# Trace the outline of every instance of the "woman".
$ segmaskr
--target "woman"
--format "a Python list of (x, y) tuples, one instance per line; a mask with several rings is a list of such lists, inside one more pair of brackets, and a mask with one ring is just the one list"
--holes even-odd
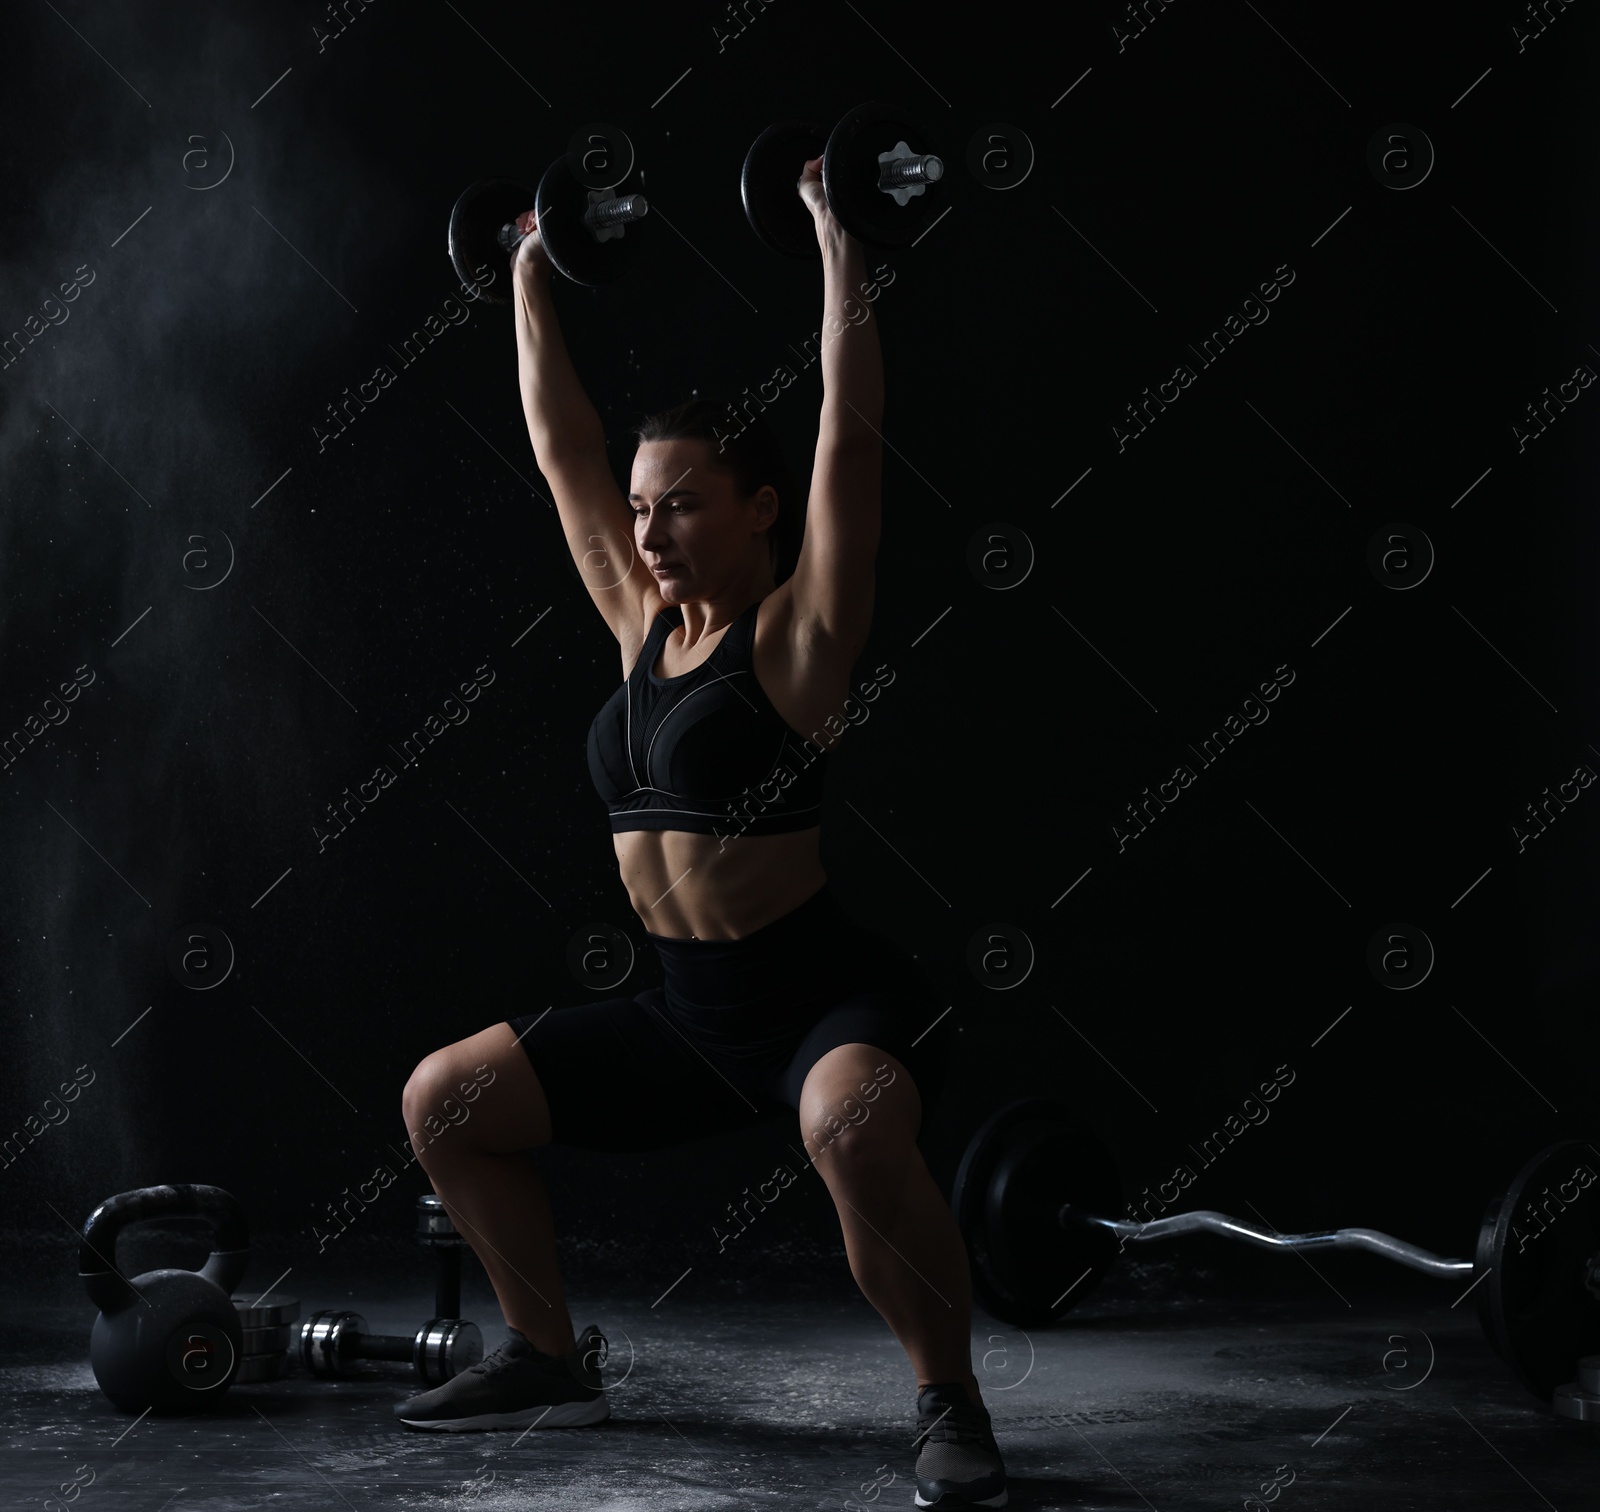
[(467, 1078), (493, 1068), (493, 1088), (444, 1137), (416, 1144), (435, 1189), (488, 1272), (509, 1327), (507, 1339), (477, 1366), (395, 1408), (408, 1426), (449, 1430), (587, 1425), (609, 1416), (598, 1373), (605, 1341), (592, 1325), (576, 1341), (558, 1273), (546, 1183), (527, 1150), (554, 1142), (594, 1149), (648, 1149), (743, 1125), (782, 1105), (798, 1112), (808, 1156), (836, 1202), (852, 1275), (906, 1350), (918, 1383), (918, 1505), (1005, 1505), (1005, 1478), (970, 1362), (970, 1277), (963, 1239), (915, 1144), (924, 1102), (941, 1080), (947, 1026), (931, 986), (902, 948), (850, 920), (833, 896), (819, 858), (820, 744), (798, 733), (823, 729), (840, 710), (869, 630), (880, 517), (882, 362), (875, 328), (852, 293), (866, 287), (862, 251), (826, 208), (818, 158), (807, 165), (798, 189), (815, 218), (825, 275), (824, 401), (803, 542), (770, 435), (759, 423), (727, 437), (709, 400), (684, 405), (641, 426), (626, 502), (612, 480), (599, 419), (577, 380), (559, 330), (533, 214), (513, 262), (521, 391), (532, 445), (586, 588), (621, 646), (623, 682), (589, 730), (589, 770), (607, 805), (622, 882), (662, 962), (665, 989), (513, 1017), (425, 1057), (404, 1088), (406, 1127), (418, 1130)]

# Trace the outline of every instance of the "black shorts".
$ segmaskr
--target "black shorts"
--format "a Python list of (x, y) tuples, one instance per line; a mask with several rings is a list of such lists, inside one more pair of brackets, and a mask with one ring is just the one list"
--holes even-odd
[(910, 1071), (927, 1113), (943, 1086), (950, 1033), (945, 1009), (929, 977), (900, 945), (852, 920), (827, 885), (791, 912), (737, 941), (684, 940), (647, 934), (662, 963), (664, 985), (629, 997), (614, 997), (518, 1015), (508, 1020), (530, 1058), (551, 1107), (552, 1143), (593, 1150), (642, 1151), (749, 1124), (785, 1108), (797, 1110), (805, 1076), (825, 1053), (846, 1043), (866, 1043), (891, 1054)]

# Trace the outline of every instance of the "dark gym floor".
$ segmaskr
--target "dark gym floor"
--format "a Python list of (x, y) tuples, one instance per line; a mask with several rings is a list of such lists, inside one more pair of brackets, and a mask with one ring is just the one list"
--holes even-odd
[[(778, 1506), (825, 1510), (912, 1504), (914, 1387), (903, 1352), (851, 1283), (842, 1253), (796, 1256), (770, 1281), (741, 1280), (713, 1292), (693, 1276), (661, 1298), (614, 1268), (601, 1286), (569, 1277), (576, 1325), (597, 1322), (610, 1339), (610, 1422), (590, 1429), (451, 1435), (410, 1432), (391, 1423), (389, 1406), (412, 1390), (403, 1372), (334, 1383), (302, 1377), (230, 1390), (213, 1416), (179, 1419), (123, 1416), (98, 1391), (86, 1356), (93, 1311), (77, 1292), (70, 1244), (5, 1242), (0, 1296), (9, 1344), (0, 1373), (0, 1506), (38, 1509), (78, 1478), (77, 1512), (397, 1507), (708, 1509)], [(1452, 1309), (1456, 1291), (1355, 1256), (1318, 1261), (1325, 1280), (1230, 1250), (1224, 1275), (1200, 1240), (1181, 1257), (1125, 1268), (1054, 1327), (1023, 1330), (975, 1315), (972, 1354), (1011, 1477), (1013, 1506), (1024, 1508), (1260, 1508), (1253, 1495), (1276, 1509), (1579, 1509), (1596, 1506), (1597, 1429), (1558, 1419), (1507, 1372), (1478, 1331), (1471, 1299)], [(377, 1331), (408, 1332), (430, 1311), (431, 1289), (413, 1246), (351, 1238), (338, 1256), (304, 1255), (258, 1238), (249, 1279), (264, 1286), (285, 1269), (302, 1308), (354, 1306)], [(468, 1257), (462, 1309), (497, 1343), (499, 1315), (480, 1268)]]

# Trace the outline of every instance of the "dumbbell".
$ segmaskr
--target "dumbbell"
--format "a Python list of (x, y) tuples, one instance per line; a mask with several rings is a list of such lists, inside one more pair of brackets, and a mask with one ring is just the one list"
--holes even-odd
[(440, 1197), (430, 1192), (418, 1197), (416, 1239), (433, 1252), (436, 1263), (434, 1316), (410, 1337), (373, 1334), (362, 1316), (354, 1311), (327, 1309), (311, 1314), (300, 1326), (293, 1345), (296, 1357), (314, 1376), (331, 1377), (342, 1376), (355, 1361), (370, 1360), (409, 1363), (425, 1384), (439, 1385), (483, 1357), (482, 1338), (476, 1325), (459, 1318), (462, 1237), (454, 1228)]
[(409, 1364), (421, 1381), (430, 1386), (441, 1384), (483, 1358), (482, 1335), (475, 1324), (456, 1318), (437, 1317), (428, 1321), (412, 1336), (375, 1334), (370, 1331), (365, 1319), (354, 1311), (329, 1309), (315, 1312), (301, 1324), (296, 1355), (300, 1363), (314, 1376), (329, 1378), (344, 1376), (355, 1361), (385, 1361)]
[(820, 257), (813, 217), (796, 191), (806, 162), (821, 156), (823, 188), (830, 209), (848, 234), (867, 246), (884, 249), (904, 247), (915, 241), (943, 210), (943, 159), (910, 144), (929, 145), (928, 133), (891, 106), (869, 101), (848, 112), (829, 134), (810, 121), (784, 121), (769, 127), (756, 138), (745, 159), (741, 175), (741, 193), (747, 217), (758, 237), (773, 251), (800, 258)]
[(1560, 1140), (1531, 1157), (1504, 1192), (1489, 1201), (1479, 1227), (1474, 1261), (1444, 1258), (1374, 1229), (1350, 1228), (1287, 1235), (1210, 1210), (1182, 1212), (1143, 1221), (1106, 1216), (1122, 1207), (1122, 1183), (1104, 1143), (1058, 1100), (1030, 1098), (999, 1109), (975, 1134), (958, 1165), (951, 1204), (967, 1244), (977, 1298), (993, 1316), (1025, 1327), (1055, 1321), (1091, 1291), (1124, 1247), (1198, 1233), (1216, 1234), (1278, 1252), (1362, 1250), (1475, 1292), (1481, 1325), (1491, 1343), (1525, 1386), (1565, 1416), (1600, 1420), (1600, 1373), (1586, 1357), (1600, 1352), (1600, 1150), (1585, 1140)]
[[(640, 250), (648, 204), (642, 193), (617, 194), (615, 184), (593, 188), (583, 180), (597, 176), (585, 170), (581, 157), (574, 161), (575, 148), (550, 165), (534, 191), (510, 179), (482, 179), (463, 192), (453, 206), (449, 222), (448, 251), (457, 276), (464, 285), (475, 286), (482, 267), (498, 268), (524, 238), (515, 225), (516, 216), (533, 209), (541, 244), (555, 269), (571, 280), (593, 288), (616, 280), (631, 267)], [(513, 296), (501, 286), (480, 286), (480, 297), (490, 303), (511, 304)], [(632, 144), (627, 145), (631, 173)]]

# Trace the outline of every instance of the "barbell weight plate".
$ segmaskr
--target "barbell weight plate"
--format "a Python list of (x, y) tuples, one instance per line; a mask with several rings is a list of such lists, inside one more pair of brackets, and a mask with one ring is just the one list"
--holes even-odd
[(290, 1323), (274, 1327), (244, 1328), (242, 1349), (245, 1356), (275, 1353), (288, 1350), (293, 1329)]
[(288, 1355), (286, 1351), (244, 1356), (240, 1362), (238, 1371), (234, 1379), (234, 1384), (249, 1384), (280, 1379), (286, 1375)]
[(625, 275), (639, 255), (648, 217), (627, 224), (623, 235), (599, 241), (582, 220), (591, 203), (589, 190), (575, 177), (564, 156), (554, 161), (541, 179), (534, 205), (541, 243), (555, 269), (573, 281), (591, 288), (607, 284)]
[(823, 156), (823, 181), (828, 204), (843, 228), (864, 245), (887, 250), (911, 245), (944, 210), (947, 198), (947, 178), (926, 185), (903, 204), (878, 187), (881, 154), (893, 151), (902, 140), (915, 153), (926, 154), (934, 151), (926, 130), (890, 106), (870, 101), (848, 112), (830, 134)]
[(1097, 1214), (1116, 1214), (1122, 1206), (1122, 1182), (1108, 1148), (1062, 1101), (1041, 1098), (1021, 1101), (1000, 1109), (977, 1131), (960, 1161), (952, 1191), (952, 1207), (971, 1257), (974, 1288), (980, 1302), (995, 1317), (1022, 1326), (1040, 1325), (1057, 1319), (1086, 1296), (1116, 1259), (1116, 1240), (1103, 1229), (1061, 1227), (1057, 1217), (1064, 1204)]
[(1600, 1422), (1600, 1395), (1583, 1389), (1575, 1384), (1570, 1383), (1554, 1389), (1552, 1403), (1554, 1411), (1558, 1416), (1589, 1422)]
[(1586, 1285), (1590, 1261), (1600, 1249), (1600, 1156), (1586, 1140), (1564, 1140), (1549, 1146), (1525, 1164), (1503, 1196), (1490, 1202), (1481, 1225), (1475, 1257), (1476, 1271), (1484, 1277), (1478, 1288), (1480, 1322), (1496, 1350), (1530, 1390), (1548, 1401), (1559, 1384), (1573, 1382), (1579, 1357), (1600, 1352), (1600, 1299)]
[(473, 286), (478, 278), (493, 274), (494, 282), (477, 285), (480, 299), (493, 304), (512, 304), (511, 279), (506, 275), (512, 256), (497, 240), (501, 227), (535, 206), (536, 194), (524, 185), (507, 179), (490, 179), (474, 183), (458, 197), (450, 216), (448, 238), (449, 257), (461, 284)]
[(296, 1322), (299, 1316), (299, 1304), (297, 1299), (286, 1298), (265, 1306), (257, 1305), (253, 1299), (236, 1295), (232, 1299), (242, 1329), (249, 1330), (278, 1327)]
[(819, 260), (821, 255), (814, 217), (797, 190), (806, 162), (825, 154), (828, 140), (826, 132), (810, 121), (785, 121), (770, 126), (757, 137), (746, 156), (741, 173), (741, 196), (747, 218), (756, 235), (770, 250), (795, 258)]

